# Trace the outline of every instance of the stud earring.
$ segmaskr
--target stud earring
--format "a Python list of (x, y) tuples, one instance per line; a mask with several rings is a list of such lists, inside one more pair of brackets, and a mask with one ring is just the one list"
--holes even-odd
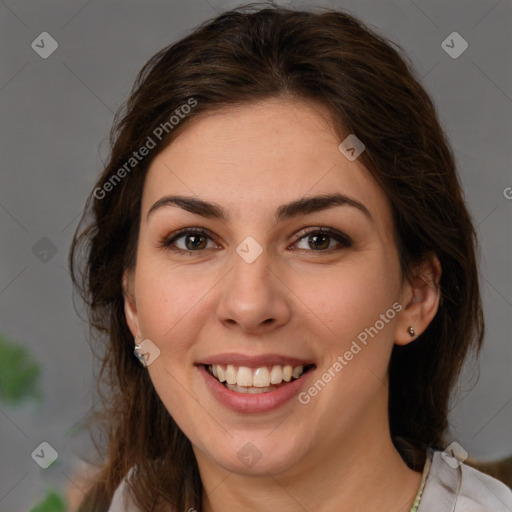
[(140, 340), (140, 336), (135, 336), (134, 339), (135, 345), (134, 350), (134, 354), (137, 358), (142, 366), (142, 367), (146, 367), (146, 361), (142, 352), (143, 347), (142, 344), (136, 342), (139, 338)]
[(408, 333), (409, 333), (411, 337), (415, 337), (416, 335), (414, 328), (411, 326), (409, 326), (408, 329)]

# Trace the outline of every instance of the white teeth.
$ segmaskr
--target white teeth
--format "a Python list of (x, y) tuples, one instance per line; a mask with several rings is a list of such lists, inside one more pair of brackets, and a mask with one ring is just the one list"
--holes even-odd
[(256, 368), (252, 377), (252, 386), (260, 388), (264, 387), (268, 387), (270, 384), (270, 373), (267, 367)]
[(293, 378), (299, 378), (303, 371), (303, 366), (298, 366), (294, 368), (293, 369), (292, 374)]
[(226, 381), (225, 371), (224, 370), (222, 366), (218, 365), (211, 365), (212, 367), (216, 368), (217, 373), (217, 377), (218, 379), (221, 383)]
[(273, 390), (274, 389), (268, 388), (253, 387), (250, 387), (246, 388), (248, 394), (257, 394)]
[(227, 365), (225, 376), (228, 384), (236, 384), (237, 382), (237, 371), (233, 365)]
[(208, 366), (209, 372), (222, 383), (226, 382), (228, 388), (238, 392), (248, 392), (250, 393), (263, 392), (275, 389), (276, 386), (284, 382), (289, 382), (293, 379), (299, 378), (304, 373), (304, 366), (300, 365), (293, 367), (290, 365), (276, 365), (269, 367), (264, 366), (253, 369), (248, 367), (229, 365), (225, 366), (216, 364)]
[(226, 384), (226, 387), (231, 390), (239, 393), (252, 394), (258, 394), (273, 391), (277, 388), (274, 387), (267, 387), (263, 388), (253, 387), (246, 387), (235, 385), (237, 384), (233, 385)]
[(273, 384), (278, 384), (282, 382), (283, 378), (283, 371), (281, 366), (272, 366), (272, 369), (270, 373), (270, 383)]
[(236, 384), (233, 385), (227, 384), (226, 387), (231, 390), (240, 393), (247, 393), (249, 388), (236, 385)]
[(240, 366), (238, 370), (237, 378), (235, 383), (239, 386), (249, 387), (253, 385), (253, 378), (252, 371), (249, 367)]

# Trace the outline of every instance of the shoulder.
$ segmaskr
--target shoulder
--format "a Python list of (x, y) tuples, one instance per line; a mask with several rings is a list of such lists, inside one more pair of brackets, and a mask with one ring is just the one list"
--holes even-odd
[(431, 465), (426, 481), (419, 507), (417, 512), (512, 512), (512, 490), (500, 481), (459, 461), (455, 457), (439, 451), (430, 450)]
[(110, 506), (107, 512), (145, 512), (135, 504), (129, 492), (128, 480), (132, 475), (136, 468), (132, 467), (125, 476), (114, 492)]
[(142, 512), (133, 502), (128, 492), (128, 488), (127, 481), (132, 473), (134, 468), (132, 468), (123, 479), (120, 484), (115, 491), (108, 512)]

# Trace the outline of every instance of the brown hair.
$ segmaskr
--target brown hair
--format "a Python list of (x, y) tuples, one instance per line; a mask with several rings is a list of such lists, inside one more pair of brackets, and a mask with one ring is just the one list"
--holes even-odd
[[(107, 421), (108, 457), (93, 488), (83, 502), (81, 510), (107, 510), (114, 491), (130, 468), (135, 468), (129, 480), (132, 495), (143, 510), (156, 510), (167, 502), (178, 510), (201, 509), (202, 486), (191, 444), (165, 408), (145, 371), (133, 356), (133, 339), (125, 319), (122, 284), (123, 271), (134, 267), (144, 178), (152, 159), (198, 116), (215, 109), (278, 96), (322, 104), (328, 109), (341, 140), (353, 132), (367, 148), (359, 157), (391, 201), (403, 277), (409, 277), (412, 267), (436, 253), (443, 269), (440, 285), (442, 302), (434, 319), (417, 340), (403, 347), (394, 346), (390, 364), (389, 408), (391, 436), (411, 439), (441, 449), (446, 428), (450, 394), (469, 349), (480, 349), (484, 328), (477, 272), (475, 231), (463, 198), (454, 159), (430, 98), (395, 47), (352, 16), (336, 11), (304, 12), (258, 5), (235, 9), (201, 25), (190, 35), (158, 52), (142, 69), (123, 111), (118, 114), (112, 130), (110, 158), (89, 198), (70, 250), (70, 265), (74, 283), (88, 306), (91, 325), (107, 338), (100, 375), (105, 391), (102, 395)], [(156, 142), (156, 147), (129, 172), (114, 183), (113, 178), (151, 134), (192, 98), (196, 106)]]

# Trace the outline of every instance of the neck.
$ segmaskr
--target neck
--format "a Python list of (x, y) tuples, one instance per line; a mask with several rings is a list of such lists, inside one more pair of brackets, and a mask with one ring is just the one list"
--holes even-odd
[(321, 446), (310, 460), (303, 460), (286, 471), (278, 474), (268, 473), (264, 476), (248, 476), (233, 473), (198, 460), (203, 484), (203, 512), (218, 512), (229, 510), (260, 512), (275, 510), (286, 512), (301, 510), (314, 510), (318, 512), (341, 512), (374, 510), (400, 512), (408, 512), (412, 506), (421, 481), (421, 473), (409, 469), (393, 445), (389, 431), (377, 432), (371, 422), (364, 422), (369, 428), (361, 428), (360, 424), (357, 430), (335, 445)]

